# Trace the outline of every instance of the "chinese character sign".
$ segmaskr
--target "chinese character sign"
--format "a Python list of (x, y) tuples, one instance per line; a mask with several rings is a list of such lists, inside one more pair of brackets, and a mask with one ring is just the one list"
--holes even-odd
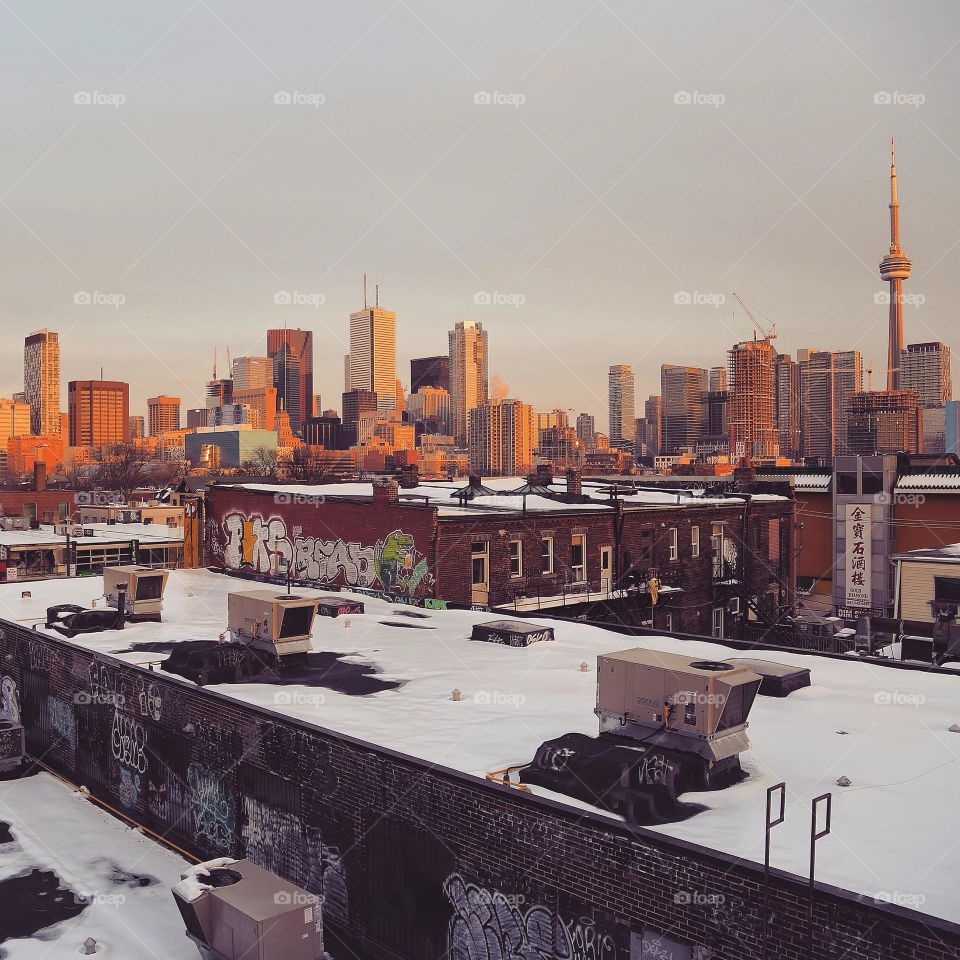
[(856, 608), (871, 608), (871, 552), (872, 506), (862, 504), (847, 504), (846, 511), (845, 599), (846, 606)]

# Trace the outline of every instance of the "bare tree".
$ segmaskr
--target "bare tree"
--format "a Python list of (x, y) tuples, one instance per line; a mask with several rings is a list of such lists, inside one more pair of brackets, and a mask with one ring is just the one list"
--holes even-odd
[(254, 450), (250, 458), (243, 463), (240, 468), (243, 473), (264, 477), (276, 477), (278, 470), (278, 460), (276, 451), (265, 447), (261, 447)]
[(151, 455), (148, 449), (131, 444), (118, 444), (100, 448), (92, 455), (96, 465), (93, 475), (93, 483), (99, 487), (120, 492), (129, 500), (130, 496), (145, 480)]

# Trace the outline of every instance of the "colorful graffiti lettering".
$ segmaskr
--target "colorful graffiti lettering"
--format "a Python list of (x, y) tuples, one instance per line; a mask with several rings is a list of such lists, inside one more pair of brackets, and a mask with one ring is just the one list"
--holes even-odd
[(294, 528), (294, 536), (289, 535), (285, 520), (281, 517), (266, 518), (235, 513), (225, 516), (223, 523), (223, 562), (226, 567), (273, 576), (286, 575), (289, 563), (293, 578), (365, 590), (375, 589), (392, 596), (422, 598), (428, 595), (433, 585), (433, 578), (425, 557), (418, 550), (413, 536), (399, 529), (391, 532), (384, 539), (368, 545), (336, 539), (329, 540), (303, 535), (300, 527)]

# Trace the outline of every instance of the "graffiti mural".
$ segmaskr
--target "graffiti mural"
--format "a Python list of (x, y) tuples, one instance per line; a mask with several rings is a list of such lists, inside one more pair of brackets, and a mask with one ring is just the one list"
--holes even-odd
[(0, 717), (7, 719), (17, 724), (21, 723), (21, 717), (18, 691), (16, 682), (10, 676), (3, 676), (0, 680)]
[(138, 722), (132, 718), (115, 711), (112, 725), (111, 746), (113, 757), (124, 766), (132, 769), (141, 774), (145, 773), (147, 768), (146, 735), (144, 727)]
[(398, 529), (372, 544), (304, 536), (300, 527), (288, 532), (286, 521), (278, 516), (268, 518), (232, 513), (223, 519), (223, 538), (222, 559), (227, 568), (279, 577), (286, 575), (288, 563), (294, 578), (363, 589), (376, 589), (391, 595), (422, 599), (430, 593), (434, 581), (425, 557), (418, 549), (413, 535)]
[(66, 742), (71, 747), (76, 743), (76, 725), (74, 713), (70, 704), (53, 696), (47, 696), (47, 711), (51, 733)]
[(193, 818), (195, 840), (216, 849), (228, 852), (232, 851), (236, 824), (234, 807), (221, 776), (217, 771), (202, 763), (194, 762), (188, 768), (187, 779)]
[(444, 883), (444, 891), (453, 909), (448, 932), (448, 948), (452, 960), (542, 960), (546, 957), (554, 957), (558, 960), (617, 960), (617, 942), (611, 934), (603, 930), (588, 916), (570, 920), (559, 916), (542, 904), (527, 905), (524, 896), (485, 888), (466, 881), (458, 874), (452, 874)]

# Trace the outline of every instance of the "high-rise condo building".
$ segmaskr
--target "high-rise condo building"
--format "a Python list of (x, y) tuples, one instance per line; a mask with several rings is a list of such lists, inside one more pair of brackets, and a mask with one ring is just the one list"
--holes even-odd
[(877, 454), (911, 453), (916, 454), (923, 452), (923, 409), (920, 405), (915, 391), (895, 390), (856, 393), (847, 398), (847, 445), (850, 454), (865, 456)]
[(358, 441), (358, 426), (361, 418), (364, 414), (377, 411), (377, 396), (372, 390), (351, 390), (342, 394), (342, 438), (345, 448), (353, 447)]
[(781, 455), (797, 461), (802, 456), (801, 437), (801, 384), (800, 365), (788, 354), (781, 354), (776, 357), (775, 370), (775, 415), (778, 429)]
[(370, 390), (377, 395), (377, 408), (382, 411), (393, 410), (396, 406), (396, 313), (380, 307), (378, 291), (374, 306), (368, 306), (364, 295), (364, 309), (350, 314), (350, 390)]
[(592, 446), (594, 442), (596, 431), (596, 425), (594, 416), (586, 413), (582, 413), (577, 416), (576, 425), (577, 437), (585, 447)]
[(100, 447), (128, 443), (130, 439), (129, 406), (129, 386), (126, 382), (97, 380), (69, 381), (68, 388), (69, 439), (70, 447)]
[(528, 404), (512, 399), (495, 399), (472, 409), (469, 416), (468, 442), (471, 468), (482, 473), (497, 475), (524, 475), (532, 469), (534, 448), (537, 442), (533, 407)]
[(652, 462), (653, 458), (660, 455), (663, 443), (663, 408), (661, 395), (651, 395), (646, 400), (644, 406), (645, 435), (643, 439), (646, 445), (647, 455)]
[(14, 399), (0, 398), (0, 453), (6, 450), (6, 441), (13, 437), (26, 436), (31, 433), (31, 410), (29, 404)]
[(634, 437), (636, 416), (634, 378), (632, 367), (628, 365), (610, 365), (608, 377), (609, 437), (611, 446), (631, 445)]
[(848, 437), (847, 422), (848, 407), (846, 399), (862, 390), (862, 361), (859, 351), (808, 351), (800, 362), (801, 418), (801, 443), (803, 456), (829, 464), (835, 457), (852, 453), (846, 446)]
[(489, 394), (488, 365), (488, 336), (478, 321), (460, 321), (448, 335), (449, 345), (449, 369), (451, 404), (451, 422), (456, 444), (462, 447), (467, 445), (469, 412), (487, 401)]
[(303, 421), (312, 414), (313, 394), (313, 331), (284, 328), (267, 330), (267, 354), (273, 364), (273, 385), (277, 388), (278, 406), (289, 414), (291, 429), (295, 432), (301, 432)]
[(660, 453), (669, 455), (695, 449), (697, 441), (706, 428), (706, 397), (709, 383), (708, 370), (698, 367), (667, 364), (661, 366), (661, 391), (663, 434)]
[(256, 356), (244, 356), (234, 358), (232, 365), (233, 392), (258, 389), (274, 386), (273, 373), (273, 362), (270, 357)]
[(926, 408), (942, 408), (952, 397), (952, 384), (950, 348), (942, 342), (926, 342), (908, 345), (901, 355), (901, 380), (902, 388), (916, 391), (921, 405)]
[(60, 346), (58, 333), (43, 329), (30, 334), (25, 338), (24, 355), (24, 396), (31, 409), (31, 432), (36, 435), (49, 436), (59, 436), (61, 432), (60, 385)]
[(182, 398), (164, 395), (148, 399), (148, 428), (149, 436), (157, 436), (165, 433), (179, 430), (181, 424), (180, 411)]
[(432, 387), (438, 389), (449, 390), (449, 366), (450, 362), (449, 355), (411, 359), (411, 380), (410, 393), (415, 393), (422, 387)]

